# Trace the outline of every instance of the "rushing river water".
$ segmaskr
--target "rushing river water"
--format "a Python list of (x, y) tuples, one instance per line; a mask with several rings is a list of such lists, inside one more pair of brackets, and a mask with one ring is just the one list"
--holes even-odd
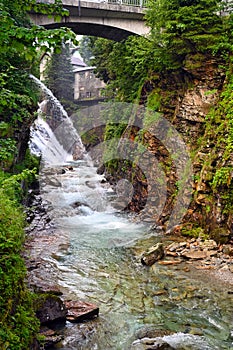
[(162, 236), (150, 233), (147, 226), (135, 223), (131, 220), (115, 210), (111, 204), (114, 199), (114, 194), (106, 184), (101, 185), (103, 177), (96, 174), (96, 169), (90, 165), (89, 161), (71, 162), (73, 170), (60, 175), (56, 175), (57, 182), (53, 185), (45, 183), (43, 190), (45, 199), (52, 203), (52, 214), (61, 231), (68, 240), (67, 248), (63, 249), (50, 259), (59, 271), (57, 283), (63, 291), (66, 298), (86, 300), (96, 303), (100, 308), (100, 316), (95, 320), (79, 324), (73, 324), (68, 322), (65, 329), (60, 331), (65, 334), (65, 340), (54, 349), (70, 350), (78, 349), (123, 350), (130, 349), (130, 345), (137, 337), (151, 329), (169, 331), (174, 334), (164, 336), (166, 341), (177, 349), (231, 349), (232, 345), (233, 313), (232, 295), (215, 287), (192, 278), (180, 268), (155, 265), (151, 268), (142, 266), (139, 257), (141, 251), (155, 242), (160, 240)]
[[(233, 303), (231, 291), (209, 283), (184, 270), (184, 266), (164, 266), (156, 264), (149, 268), (142, 265), (140, 261), (140, 252), (164, 238), (159, 233), (151, 232), (146, 224), (138, 224), (114, 207), (116, 195), (105, 182), (103, 176), (98, 175), (87, 156), (76, 162), (68, 160), (68, 154), (54, 138), (51, 129), (44, 121), (39, 119), (36, 130), (32, 131), (33, 139), (30, 148), (35, 151), (41, 150), (46, 164), (41, 170), (40, 184), (43, 198), (50, 203), (50, 215), (61, 233), (60, 239), (65, 241), (63, 247), (54, 254), (45, 258), (56, 267), (57, 275), (56, 280), (66, 299), (90, 301), (96, 303), (100, 309), (100, 316), (92, 321), (76, 324), (67, 322), (65, 327), (57, 330), (65, 336), (64, 341), (50, 349), (71, 350), (77, 349), (94, 350), (124, 350), (131, 349), (131, 345), (137, 338), (141, 338), (149, 334), (162, 334), (167, 342), (176, 349), (207, 350), (233, 350)], [(65, 167), (67, 172), (61, 172)]]

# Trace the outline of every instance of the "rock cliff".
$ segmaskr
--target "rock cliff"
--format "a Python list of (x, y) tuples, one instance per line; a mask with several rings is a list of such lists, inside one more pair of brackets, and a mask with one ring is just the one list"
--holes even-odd
[[(224, 93), (229, 87), (229, 79), (226, 75), (226, 70), (223, 66), (223, 62), (212, 56), (198, 54), (193, 56), (187, 56), (182, 69), (154, 75), (145, 83), (142, 89), (140, 103), (159, 113), (176, 129), (183, 140), (189, 153), (192, 164), (192, 198), (183, 218), (172, 230), (186, 235), (197, 236), (201, 234), (210, 236), (220, 242), (230, 241), (232, 228), (231, 201), (230, 197), (231, 190), (232, 160), (229, 137), (231, 139), (230, 117), (226, 121), (223, 103), (225, 97), (225, 105), (228, 105), (227, 98)], [(139, 125), (138, 119), (148, 118), (137, 114), (124, 131), (122, 136), (141, 142), (158, 161), (161, 165), (166, 177), (167, 197), (162, 212), (159, 217), (151, 216), (156, 224), (163, 225), (166, 231), (166, 225), (175, 205), (178, 188), (177, 162), (169, 152), (168, 148), (161, 141), (151, 130), (149, 124), (143, 120), (139, 121), (144, 125), (141, 130), (132, 124)], [(150, 213), (150, 206), (147, 205), (147, 213), (142, 210), (152, 189), (145, 178), (144, 173), (130, 164), (126, 164), (122, 164), (113, 170), (111, 166), (107, 167), (107, 172), (117, 180), (122, 176), (127, 177), (134, 185), (134, 192), (132, 200), (126, 208), (138, 212), (143, 212), (142, 216), (144, 220)], [(187, 208), (185, 201), (182, 205)], [(156, 190), (152, 196), (156, 197)], [(150, 172), (155, 170), (152, 166)], [(228, 154), (225, 153), (228, 146)]]

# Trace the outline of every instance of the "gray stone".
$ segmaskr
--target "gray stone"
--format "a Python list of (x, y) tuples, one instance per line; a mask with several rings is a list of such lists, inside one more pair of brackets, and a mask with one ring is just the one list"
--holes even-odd
[(39, 320), (41, 324), (47, 324), (54, 321), (59, 320), (65, 319), (67, 314), (67, 311), (65, 306), (61, 299), (57, 296), (48, 294), (42, 294), (37, 301), (35, 306), (36, 308), (36, 315)]
[(147, 337), (142, 339), (134, 341), (133, 343), (130, 350), (172, 350), (176, 349), (174, 348), (161, 338), (147, 338)]
[(154, 263), (162, 258), (163, 258), (164, 254), (164, 248), (162, 243), (157, 243), (156, 245), (150, 248), (150, 249), (143, 253), (141, 260), (142, 264), (145, 265), (150, 266), (154, 264)]
[(198, 260), (199, 259), (203, 259), (207, 257), (207, 253), (206, 251), (196, 250), (186, 250), (181, 253), (181, 256), (186, 258)]

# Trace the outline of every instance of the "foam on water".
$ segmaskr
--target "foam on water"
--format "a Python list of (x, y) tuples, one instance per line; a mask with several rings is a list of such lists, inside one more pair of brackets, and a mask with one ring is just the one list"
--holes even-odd
[(72, 156), (68, 153), (58, 141), (48, 123), (39, 115), (33, 126), (31, 130), (31, 140), (29, 146), (32, 154), (34, 154), (37, 156), (41, 156), (44, 162), (48, 165), (63, 164), (68, 161), (72, 160)]

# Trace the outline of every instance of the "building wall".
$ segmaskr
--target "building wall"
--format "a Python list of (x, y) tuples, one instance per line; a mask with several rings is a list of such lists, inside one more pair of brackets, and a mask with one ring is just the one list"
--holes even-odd
[(97, 99), (101, 97), (101, 91), (105, 88), (106, 84), (94, 75), (93, 69), (85, 69), (87, 70), (83, 70), (75, 72), (74, 96), (74, 100), (80, 100)]

